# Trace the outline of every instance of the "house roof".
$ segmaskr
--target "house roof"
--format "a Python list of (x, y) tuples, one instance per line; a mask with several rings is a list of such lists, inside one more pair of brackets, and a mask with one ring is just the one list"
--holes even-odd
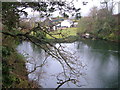
[(52, 22), (59, 22), (65, 20), (63, 19), (52, 19)]

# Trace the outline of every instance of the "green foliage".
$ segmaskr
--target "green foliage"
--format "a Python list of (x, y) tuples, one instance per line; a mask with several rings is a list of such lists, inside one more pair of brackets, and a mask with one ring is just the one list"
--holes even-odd
[(46, 37), (46, 33), (45, 32), (37, 31), (35, 36), (40, 39), (40, 38), (45, 39)]
[[(3, 53), (2, 61), (3, 71), (2, 69), (3, 75), (2, 84), (3, 88), (20, 88), (25, 87), (30, 88), (30, 84), (31, 85), (28, 81), (26, 68), (25, 67), (25, 63), (21, 57), (17, 52), (15, 49), (18, 43), (17, 39), (24, 36), (26, 38), (30, 38), (28, 36), (32, 35), (29, 32), (23, 33), (17, 29), (19, 24), (20, 15), (24, 15), (26, 16), (28, 15), (27, 12), (24, 11), (24, 9), (29, 8), (31, 8), (36, 11), (40, 11), (39, 12), (41, 16), (42, 17), (46, 17), (50, 16), (51, 12), (53, 12), (57, 10), (61, 10), (64, 12), (60, 13), (66, 17), (68, 17), (66, 13), (70, 10), (72, 11), (75, 11), (75, 13), (73, 12), (74, 14), (79, 11), (80, 10), (76, 10), (74, 6), (71, 4), (67, 4), (66, 2), (52, 1), (42, 1), (38, 2), (2, 2), (2, 23), (4, 27), (3, 28), (3, 38), (2, 55)], [(38, 38), (42, 41), (41, 39), (46, 37), (46, 34), (42, 32), (37, 29), (34, 33), (33, 35), (36, 36), (33, 38), (37, 39), (35, 38), (37, 37), (38, 40)], [(27, 23), (25, 26), (23, 22), (23, 27), (25, 28), (27, 27), (28, 29), (29, 25)], [(63, 11), (65, 8), (65, 12)], [(20, 6), (21, 10), (19, 8)], [(25, 36), (26, 34), (26, 37)]]
[(2, 88), (26, 88), (24, 87), (29, 88), (33, 86), (34, 86), (34, 84), (28, 81), (27, 72), (25, 65), (25, 62), (23, 56), (17, 53), (16, 49), (16, 45), (17, 46), (19, 41), (18, 41), (17, 37), (16, 39), (8, 36), (9, 37), (4, 38), (4, 37), (3, 35), (2, 50)]
[[(2, 20), (3, 22), (2, 23), (8, 27), (10, 31), (14, 26), (15, 28), (18, 22), (19, 18), (18, 10), (17, 12), (16, 10), (18, 3), (16, 2), (2, 2)], [(13, 17), (15, 18), (12, 18)]]
[(78, 34), (82, 34), (86, 32), (87, 32), (96, 36), (97, 37), (104, 39), (110, 39), (108, 40), (112, 39), (112, 40), (114, 39), (112, 38), (117, 39), (116, 35), (115, 34), (115, 29), (119, 30), (117, 28), (117, 21), (116, 21), (114, 16), (109, 12), (111, 11), (109, 11), (105, 8), (98, 10), (94, 8), (93, 9), (92, 11), (91, 9), (90, 16), (81, 18), (79, 21), (78, 30), (77, 29)]
[(11, 52), (10, 48), (3, 46), (2, 47), (2, 55), (5, 57), (10, 55), (11, 53)]
[[(10, 59), (14, 52), (13, 47), (14, 46), (16, 46), (12, 44), (16, 44), (13, 42), (15, 41), (10, 38), (9, 39), (10, 42), (6, 42), (6, 40), (9, 38), (5, 38), (7, 39), (4, 39), (2, 49), (2, 74), (3, 72), (2, 78), (3, 76), (2, 81), (2, 87), (5, 88), (10, 88), (12, 84), (13, 82), (14, 84), (14, 80), (15, 82), (13, 75), (9, 72), (11, 72), (12, 68), (10, 64), (12, 62), (13, 62), (15, 58), (13, 58), (12, 57), (12, 61), (10, 61), (11, 59)], [(16, 55), (15, 53), (14, 55)]]
[(3, 62), (2, 63), (2, 70), (3, 68), (2, 73), (3, 73), (2, 78), (2, 86), (3, 88), (6, 87), (8, 88), (12, 83), (12, 79), (11, 81), (9, 74), (9, 70), (8, 63), (7, 65), (5, 61)]
[(32, 31), (31, 34), (33, 36), (34, 36), (39, 39), (46, 39), (46, 33), (42, 31), (38, 30), (40, 31), (37, 30), (36, 31)]
[(89, 24), (88, 19), (90, 18), (83, 18), (85, 17), (81, 18), (79, 22), (78, 23), (79, 27), (78, 25), (77, 33), (83, 33), (87, 31), (87, 27)]

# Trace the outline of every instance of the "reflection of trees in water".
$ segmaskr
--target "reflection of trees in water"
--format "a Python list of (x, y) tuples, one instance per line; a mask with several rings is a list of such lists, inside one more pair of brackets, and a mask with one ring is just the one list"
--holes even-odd
[[(41, 78), (45, 79), (43, 78), (45, 78), (45, 74), (48, 72), (44, 71), (44, 67), (48, 64), (50, 63), (47, 63), (48, 61), (49, 60), (49, 62), (53, 62), (51, 61), (50, 61), (51, 59), (47, 59), (47, 57), (49, 57), (48, 53), (54, 55), (50, 58), (55, 58), (55, 60), (59, 62), (62, 67), (63, 72), (61, 71), (60, 73), (56, 74), (54, 78), (57, 78), (58, 87), (56, 86), (58, 88), (65, 84), (69, 84), (72, 85), (68, 82), (70, 82), (78, 86), (82, 86), (80, 81), (81, 79), (80, 77), (84, 76), (82, 71), (84, 68), (83, 64), (77, 59), (79, 58), (75, 57), (75, 54), (70, 52), (66, 51), (66, 49), (65, 49), (67, 45), (65, 46), (66, 45), (57, 44), (59, 45), (55, 45), (51, 44), (53, 45), (51, 49), (51, 46), (46, 44), (45, 46), (44, 44), (44, 48), (46, 48), (46, 52), (42, 52), (44, 51), (39, 47), (37, 46), (35, 47), (36, 49), (33, 48), (33, 46), (31, 46), (33, 50), (31, 50), (35, 53), (33, 57), (34, 59), (32, 60), (33, 64), (33, 66), (34, 68), (29, 72), (32, 76), (32, 72), (33, 73), (37, 76), (36, 79), (39, 83)], [(110, 55), (112, 55), (110, 52), (109, 54), (107, 50), (96, 49), (92, 49), (92, 47), (89, 48), (89, 44), (88, 47), (85, 43), (81, 42), (77, 42), (78, 49), (76, 50), (79, 50), (78, 54), (81, 55), (81, 49), (84, 49), (88, 51), (83, 52), (85, 55), (88, 55), (89, 61), (95, 62), (93, 63), (97, 65), (97, 66), (98, 71), (96, 73), (100, 74), (104, 72), (99, 70), (101, 69), (104, 69), (107, 64), (110, 60), (109, 59)], [(59, 48), (59, 50), (61, 50), (60, 54), (59, 51), (55, 51)], [(39, 49), (41, 50), (39, 54)], [(39, 61), (35, 61), (37, 60), (39, 59)], [(36, 50), (37, 48), (37, 51), (34, 51)], [(87, 52), (87, 54), (85, 53)], [(90, 64), (92, 64), (91, 62)], [(55, 46), (57, 47), (54, 47)], [(85, 46), (87, 47), (84, 47)], [(54, 49), (55, 48), (57, 49)], [(58, 57), (55, 57), (56, 56)], [(96, 63), (97, 61), (97, 64)]]
[[(117, 79), (118, 75), (117, 77), (118, 73), (117, 75), (118, 71), (117, 73), (118, 69), (118, 59), (119, 57), (117, 48), (118, 48), (117, 44), (112, 43), (104, 41), (97, 41), (85, 40), (83, 41), (79, 41), (77, 44), (77, 49), (79, 52), (80, 53), (85, 53), (82, 55), (85, 55), (84, 59), (88, 59), (87, 60), (86, 62), (91, 62), (88, 64), (90, 64), (96, 67), (95, 69), (96, 69), (95, 73), (96, 73), (99, 80), (103, 80), (105, 84), (104, 85), (108, 87), (117, 87), (118, 85), (118, 77)], [(87, 49), (85, 49), (87, 48), (83, 46), (87, 45), (88, 46)], [(113, 82), (113, 86), (112, 84)]]
[[(103, 64), (108, 60), (109, 60), (111, 56), (118, 57), (119, 57), (118, 52), (118, 47), (117, 43), (113, 43), (99, 40), (94, 40), (96, 41), (90, 40), (81, 40), (83, 41), (79, 41), (77, 44), (77, 50), (79, 50), (83, 49), (88, 50), (86, 51), (89, 55), (89, 57), (94, 57), (93, 61), (94, 60), (98, 60), (95, 58), (98, 58), (102, 63)], [(85, 47), (83, 46), (87, 45), (88, 47), (88, 49), (85, 49)]]
[[(46, 52), (42, 52), (42, 49), (39, 47), (31, 44), (32, 49), (34, 49), (33, 52), (35, 52), (37, 55), (39, 52), (40, 56), (37, 58), (39, 58), (43, 61), (42, 62), (38, 64), (38, 62), (34, 63), (33, 63), (34, 69), (30, 72), (28, 73), (36, 73), (37, 79), (36, 79), (39, 83), (41, 78), (46, 78), (44, 77), (47, 72), (44, 72), (43, 68), (48, 64), (47, 61), (51, 59), (46, 59), (50, 56), (47, 53), (51, 54), (52, 52), (52, 58), (55, 58), (61, 65), (63, 69), (63, 72), (61, 72), (55, 75), (56, 79), (57, 77), (57, 81), (58, 87), (55, 89), (57, 89), (63, 85), (66, 84), (70, 85), (69, 81), (70, 82), (74, 84), (79, 87), (81, 87), (82, 86), (80, 82), (81, 78), (79, 77), (84, 76), (82, 71), (84, 68), (83, 64), (79, 61), (78, 62), (78, 58), (76, 58), (74, 53), (68, 52), (65, 50), (63, 50), (67, 47), (60, 45), (59, 43), (57, 47), (53, 47), (56, 45), (54, 44), (52, 44), (52, 48), (50, 45), (44, 45), (44, 48), (46, 48)], [(102, 47), (104, 44), (101, 46), (101, 44), (99, 44), (103, 42), (95, 42), (90, 43), (90, 41), (86, 42), (85, 41), (83, 42), (77, 42), (77, 50), (80, 50), (78, 53), (80, 56), (81, 54), (81, 49), (83, 49), (85, 56), (88, 56), (89, 60), (90, 61), (95, 62), (93, 63), (97, 65), (97, 69), (99, 69), (95, 72), (99, 75), (98, 76), (100, 75), (101, 80), (103, 79), (101, 75), (101, 74), (104, 75), (104, 67), (105, 69), (108, 65), (110, 61), (110, 57), (115, 55), (117, 54), (110, 52), (105, 48), (105, 50), (104, 51), (104, 46), (102, 49)], [(59, 51), (55, 51), (57, 50), (58, 47), (60, 51), (61, 50), (61, 52)], [(34, 56), (33, 58), (37, 57), (38, 56)], [(113, 81), (107, 80), (111, 82)], [(32, 61), (35, 62), (34, 60)], [(115, 57), (111, 57), (113, 58)], [(88, 51), (85, 51), (86, 50)], [(106, 72), (107, 74), (107, 71)], [(107, 85), (107, 82), (106, 83)]]
[[(32, 73), (36, 75), (37, 77), (37, 79), (35, 80), (39, 81), (40, 77), (44, 75), (44, 71), (41, 69), (47, 64), (47, 60), (51, 60), (46, 58), (50, 57), (49, 56), (50, 54), (53, 59), (54, 57), (56, 61), (57, 60), (62, 67), (62, 69), (61, 74), (59, 74), (56, 76), (58, 81), (58, 87), (55, 89), (57, 89), (63, 85), (64, 84), (68, 82), (70, 82), (80, 87), (81, 86), (79, 82), (80, 78), (82, 75), (82, 74), (81, 70), (85, 68), (84, 67), (82, 64), (75, 55), (74, 53), (70, 52), (65, 50), (66, 47), (60, 44), (57, 45), (57, 46), (54, 44), (50, 44), (50, 43), (48, 44), (40, 45), (40, 48), (39, 45), (36, 45), (29, 43), (30, 45), (28, 46), (31, 46), (32, 51), (31, 53), (33, 54), (30, 54), (32, 56), (29, 56), (29, 54), (28, 55), (29, 59), (27, 60), (27, 64), (28, 62), (30, 67), (30, 64), (32, 68), (29, 72), (29, 74), (33, 75), (32, 74)], [(42, 50), (43, 46), (45, 50), (45, 51)], [(64, 78), (59, 78), (62, 76)], [(29, 60), (30, 58), (32, 60)]]
[[(87, 40), (82, 40), (81, 39), (82, 43), (86, 44), (90, 47), (94, 49), (108, 50), (113, 50), (118, 51), (118, 43), (111, 42), (102, 40), (91, 40), (87, 39), (89, 40), (85, 39)], [(78, 45), (79, 45), (79, 44), (78, 43)]]
[(78, 42), (77, 47), (78, 51), (81, 47), (82, 49), (85, 48), (80, 46), (84, 46), (87, 45), (89, 49), (90, 50), (87, 49), (85, 50), (88, 50), (89, 54), (89, 55), (93, 56), (97, 56), (102, 62), (103, 60), (103, 64), (105, 60), (106, 61), (110, 59), (108, 58), (112, 55), (116, 57), (119, 57), (118, 52), (118, 44), (116, 43), (110, 42), (99, 40), (82, 40), (82, 42), (80, 41)]

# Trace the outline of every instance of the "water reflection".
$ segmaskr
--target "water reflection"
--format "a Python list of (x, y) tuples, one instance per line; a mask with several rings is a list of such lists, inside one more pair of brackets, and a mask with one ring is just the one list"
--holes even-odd
[[(83, 61), (81, 62), (86, 65), (85, 69), (83, 71), (86, 75), (80, 80), (81, 85), (86, 85), (81, 88), (103, 88), (118, 87), (118, 45), (115, 44), (102, 41), (97, 41), (83, 40), (85, 41), (81, 41), (73, 43), (63, 43), (62, 45), (66, 47), (65, 49), (70, 51), (73, 52), (73, 51), (76, 52), (76, 56), (80, 57), (79, 58), (79, 61)], [(56, 60), (50, 56), (49, 56), (46, 61), (44, 66), (42, 67), (37, 68), (33, 73), (29, 74), (29, 79), (32, 80), (36, 80), (41, 85), (45, 88), (53, 88), (57, 87), (57, 80), (55, 76), (59, 73), (62, 72), (62, 67), (57, 60)], [(19, 53), (21, 53), (27, 57), (27, 61), (26, 66), (29, 72), (32, 71), (34, 66), (39, 66), (44, 63), (43, 62), (45, 59), (46, 55), (44, 51), (38, 47), (33, 44), (32, 44), (29, 42), (23, 42), (23, 43), (19, 45), (17, 49)], [(70, 83), (69, 82), (69, 86), (66, 84), (61, 87), (68, 87), (77, 88), (76, 86)], [(26, 54), (27, 52), (27, 56)]]
[[(81, 59), (83, 59), (85, 63), (87, 63), (88, 68), (87, 72), (86, 70), (87, 76), (85, 76), (91, 80), (88, 80), (89, 84), (87, 87), (92, 87), (96, 88), (101, 87), (117, 87), (118, 85), (118, 52), (117, 50), (118, 48), (119, 47), (114, 44), (107, 43), (102, 41), (101, 42), (99, 41), (93, 41), (89, 42), (90, 41), (86, 42), (78, 42), (77, 47), (77, 49), (80, 55), (81, 55)], [(91, 84), (94, 83), (93, 85)], [(107, 49), (106, 47), (107, 45)]]

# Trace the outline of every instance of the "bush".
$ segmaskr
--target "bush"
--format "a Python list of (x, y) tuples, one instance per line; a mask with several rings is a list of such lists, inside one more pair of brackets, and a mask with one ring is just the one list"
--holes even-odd
[(114, 16), (113, 17), (112, 13), (105, 8), (98, 10), (94, 8), (93, 9), (92, 11), (91, 9), (90, 15), (88, 17), (84, 17), (80, 19), (78, 26), (78, 27), (77, 33), (80, 35), (84, 33), (90, 33), (98, 37), (98, 38), (107, 39), (117, 40), (117, 35), (118, 34), (114, 33), (116, 28), (118, 27), (117, 24), (117, 23)]

